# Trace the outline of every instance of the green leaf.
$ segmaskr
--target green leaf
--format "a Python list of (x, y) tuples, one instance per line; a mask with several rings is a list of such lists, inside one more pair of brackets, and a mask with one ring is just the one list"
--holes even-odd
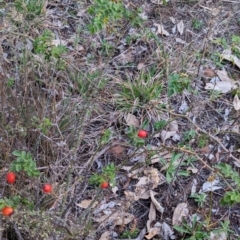
[(173, 226), (174, 229), (182, 233), (189, 233), (191, 232), (187, 229), (180, 226), (174, 225), (176, 226)]
[(21, 155), (21, 151), (17, 150), (15, 150), (11, 153), (15, 156), (20, 157)]

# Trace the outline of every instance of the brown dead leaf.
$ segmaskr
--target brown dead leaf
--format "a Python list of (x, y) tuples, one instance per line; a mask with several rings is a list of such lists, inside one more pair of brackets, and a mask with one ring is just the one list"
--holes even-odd
[(89, 199), (91, 200), (83, 200), (79, 203), (75, 205), (81, 208), (86, 209), (92, 204), (91, 208), (97, 207), (95, 206), (99, 203), (98, 202), (94, 202), (93, 204), (93, 200)]
[(114, 156), (119, 157), (123, 155), (125, 150), (125, 148), (120, 145), (116, 145), (116, 146), (111, 147), (108, 152), (111, 154), (116, 155)]
[(159, 29), (157, 30), (158, 34), (168, 36), (170, 35), (169, 32), (164, 29), (163, 25), (154, 23), (154, 27), (155, 26)]
[(104, 232), (101, 236), (99, 240), (111, 240), (111, 238), (110, 233), (111, 235), (110, 231), (105, 231), (107, 232)]
[(150, 189), (150, 194), (151, 200), (154, 205), (159, 212), (162, 213), (164, 212), (164, 209), (161, 205), (155, 198), (153, 193)]
[(115, 226), (119, 226), (119, 225), (123, 226), (129, 224), (135, 218), (134, 215), (131, 214), (126, 212), (122, 212), (121, 210), (116, 210), (116, 211), (112, 213), (112, 212), (109, 213), (97, 218), (93, 218), (94, 221), (99, 223), (109, 225), (109, 224), (113, 224)]
[(178, 132), (178, 124), (176, 120), (173, 120), (173, 121), (169, 123), (169, 130), (171, 131)]
[(145, 235), (145, 238), (150, 239), (151, 239), (155, 236), (159, 234), (160, 234), (160, 229), (158, 228), (151, 228), (150, 230), (149, 228), (148, 234)]
[(156, 209), (155, 205), (151, 202), (149, 211), (148, 218), (149, 218), (146, 225), (147, 225), (147, 230), (149, 233), (149, 231), (151, 227), (151, 223), (156, 220)]
[(129, 126), (133, 126), (137, 128), (139, 127), (139, 120), (136, 118), (137, 117), (132, 114), (129, 113), (125, 115), (124, 118), (126, 122), (127, 125)]
[(180, 225), (182, 223), (183, 219), (183, 217), (187, 217), (189, 215), (189, 211), (187, 203), (182, 203), (178, 204), (174, 211), (172, 220), (172, 224), (175, 225)]
[(212, 69), (208, 68), (204, 70), (203, 75), (204, 77), (211, 78), (216, 76), (216, 74)]
[(136, 187), (144, 186), (148, 184), (150, 179), (148, 177), (144, 176), (142, 177), (141, 177), (136, 185)]

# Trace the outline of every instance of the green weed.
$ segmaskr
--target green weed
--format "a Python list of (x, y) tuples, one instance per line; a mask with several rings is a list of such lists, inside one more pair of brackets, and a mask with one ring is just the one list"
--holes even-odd
[(14, 172), (15, 171), (17, 172), (22, 171), (26, 172), (26, 174), (30, 177), (36, 177), (40, 176), (40, 172), (39, 171), (36, 167), (36, 161), (33, 160), (31, 153), (26, 153), (25, 151), (21, 151), (15, 150), (14, 152), (13, 150), (13, 155), (17, 157), (17, 159), (11, 163), (11, 165), (10, 170)]
[(104, 167), (101, 174), (96, 173), (92, 175), (89, 179), (89, 183), (95, 185), (99, 185), (104, 182), (106, 181), (112, 185), (113, 186), (115, 186), (116, 182), (116, 169), (113, 163), (111, 163)]
[(186, 90), (190, 90), (190, 79), (184, 74), (179, 74), (175, 73), (171, 75), (170, 76), (168, 82), (168, 96), (170, 97), (176, 94), (181, 93), (186, 89)]

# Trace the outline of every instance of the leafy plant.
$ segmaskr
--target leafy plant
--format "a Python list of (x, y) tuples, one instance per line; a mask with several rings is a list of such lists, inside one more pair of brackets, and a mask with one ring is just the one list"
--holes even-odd
[(194, 30), (200, 30), (203, 26), (203, 22), (202, 21), (197, 19), (193, 19), (192, 22), (192, 26)]
[(192, 198), (194, 198), (194, 199), (198, 204), (198, 205), (202, 207), (205, 201), (206, 201), (207, 195), (208, 194), (202, 193), (195, 193), (190, 196)]
[(201, 148), (207, 145), (208, 145), (208, 138), (207, 134), (202, 134), (198, 136), (197, 141), (198, 148)]
[(181, 158), (183, 154), (181, 153), (173, 153), (171, 158), (169, 162), (167, 163), (166, 164), (165, 160), (161, 159), (160, 160), (163, 164), (163, 165), (167, 166), (166, 173), (166, 177), (167, 183), (170, 183), (175, 180), (174, 179), (176, 175), (181, 176), (189, 176), (189, 172), (185, 170), (179, 169), (179, 164), (180, 166), (184, 164), (182, 160), (179, 158)]
[(11, 163), (11, 165), (10, 170), (13, 171), (19, 172), (20, 171), (24, 171), (30, 177), (40, 176), (40, 172), (39, 171), (36, 167), (36, 163), (33, 159), (31, 153), (26, 153), (25, 151), (21, 151), (15, 150), (14, 152), (13, 150), (13, 155), (17, 157), (17, 159)]
[(113, 163), (111, 163), (104, 167), (101, 174), (97, 173), (94, 174), (90, 177), (89, 182), (90, 184), (99, 185), (104, 182), (107, 182), (112, 184), (112, 186), (115, 186), (116, 176), (116, 169)]
[(109, 142), (112, 135), (112, 131), (110, 129), (106, 129), (103, 134), (100, 141), (102, 143), (100, 144), (105, 144)]
[(143, 146), (145, 143), (145, 142), (144, 138), (142, 138), (138, 137), (138, 132), (136, 128), (132, 126), (130, 126), (127, 132), (128, 138), (129, 136), (130, 142), (131, 144), (137, 147)]
[(184, 142), (188, 142), (193, 139), (194, 139), (197, 133), (196, 132), (196, 131), (191, 129), (191, 130), (184, 133), (183, 136), (183, 140)]
[(156, 121), (154, 124), (154, 130), (158, 131), (164, 129), (167, 125), (168, 124), (167, 121), (163, 120), (159, 120), (161, 121)]
[(125, 238), (129, 239), (136, 238), (138, 236), (139, 232), (139, 230), (137, 229), (132, 230), (134, 231), (130, 230), (127, 230), (122, 233), (120, 237), (121, 238)]
[(49, 121), (51, 120), (47, 118), (43, 118), (42, 122), (39, 118), (38, 118), (34, 116), (32, 119), (32, 122), (33, 126), (37, 127), (44, 135), (48, 135), (46, 134), (50, 131), (49, 130), (52, 126), (53, 125), (51, 121)]
[(15, 3), (16, 10), (25, 15), (27, 20), (32, 20), (37, 16), (41, 16), (39, 15), (43, 14), (43, 9), (45, 4), (45, 0), (16, 0)]
[(88, 27), (91, 33), (95, 33), (98, 31), (102, 30), (105, 26), (109, 25), (114, 21), (120, 20), (122, 19), (126, 19), (136, 25), (136, 24), (140, 25), (141, 21), (140, 17), (138, 16), (139, 12), (139, 10), (136, 11), (136, 12), (126, 9), (122, 1), (120, 0), (113, 1), (113, 0), (107, 1), (109, 0), (94, 0), (94, 4), (88, 8), (88, 10), (89, 14), (93, 16), (92, 20)]
[(231, 206), (235, 204), (240, 203), (240, 194), (239, 190), (234, 190), (230, 191), (227, 191), (224, 196), (221, 200), (220, 203), (223, 205), (227, 205)]
[(220, 203), (223, 205), (227, 205), (231, 206), (235, 204), (240, 203), (240, 176), (238, 172), (232, 169), (232, 168), (229, 164), (221, 163), (215, 166), (215, 167), (220, 170), (224, 177), (229, 178), (236, 184), (236, 189), (229, 191), (226, 192)]
[(174, 226), (173, 228), (179, 232), (187, 235), (182, 239), (187, 240), (202, 240), (209, 239), (210, 235), (209, 233), (205, 231), (204, 226), (204, 221), (203, 221), (199, 223), (197, 220), (197, 216), (194, 216), (192, 222), (189, 224), (186, 223), (186, 221), (183, 222), (181, 226)]
[(36, 38), (33, 43), (34, 52), (38, 54), (41, 54), (45, 56), (45, 59), (49, 60), (51, 56), (57, 59), (59, 59), (61, 55), (67, 51), (66, 47), (61, 45), (56, 46), (52, 46), (51, 43), (52, 39), (53, 41), (54, 36), (52, 32), (48, 30), (45, 30), (42, 35)]
[(189, 90), (190, 90), (190, 79), (184, 74), (179, 74), (175, 73), (171, 75), (170, 76), (168, 82), (168, 96), (170, 97), (174, 95), (175, 94), (182, 93), (184, 89)]
[(9, 206), (14, 208), (18, 205), (20, 201), (20, 197), (19, 196), (15, 196), (11, 198), (7, 198), (5, 197), (2, 199), (0, 199), (0, 209), (4, 208), (5, 206)]

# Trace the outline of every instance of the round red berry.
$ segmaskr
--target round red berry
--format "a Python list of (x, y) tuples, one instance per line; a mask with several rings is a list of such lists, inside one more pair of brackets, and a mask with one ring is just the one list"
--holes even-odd
[(102, 189), (107, 188), (109, 186), (108, 182), (104, 181), (106, 182), (102, 182), (100, 186), (101, 186)]
[(138, 137), (142, 138), (146, 138), (148, 136), (148, 132), (145, 130), (139, 130), (138, 133)]
[(14, 172), (8, 172), (6, 176), (6, 179), (9, 184), (13, 184), (16, 180), (16, 176)]
[(48, 193), (52, 192), (52, 185), (50, 184), (44, 184), (42, 190), (44, 191), (42, 192)]
[(11, 207), (5, 206), (1, 211), (4, 216), (9, 216), (13, 214), (14, 213), (14, 209)]

